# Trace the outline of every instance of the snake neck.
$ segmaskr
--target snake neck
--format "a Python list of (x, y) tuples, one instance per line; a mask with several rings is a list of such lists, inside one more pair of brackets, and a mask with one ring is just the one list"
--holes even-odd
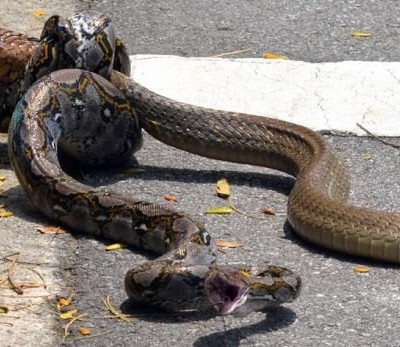
[[(127, 79), (119, 73), (113, 73), (111, 81), (118, 86), (126, 94), (139, 118), (140, 124), (150, 135), (163, 142), (174, 147), (202, 156), (214, 159), (271, 168), (287, 173), (297, 178), (299, 182), (306, 180), (311, 182), (315, 186), (319, 193), (331, 199), (346, 200), (349, 192), (349, 175), (345, 165), (322, 136), (307, 128), (279, 120), (249, 115), (203, 108), (178, 102), (157, 94), (137, 83)], [(341, 176), (341, 180), (336, 179)]]

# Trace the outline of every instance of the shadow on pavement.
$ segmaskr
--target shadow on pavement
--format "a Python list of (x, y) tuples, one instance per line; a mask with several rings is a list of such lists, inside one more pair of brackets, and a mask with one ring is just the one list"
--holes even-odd
[(280, 306), (266, 311), (266, 318), (260, 322), (250, 325), (214, 333), (207, 336), (200, 337), (193, 345), (195, 347), (220, 346), (239, 346), (241, 341), (242, 340), (256, 334), (264, 334), (284, 328), (292, 324), (296, 321), (296, 314), (291, 309)]

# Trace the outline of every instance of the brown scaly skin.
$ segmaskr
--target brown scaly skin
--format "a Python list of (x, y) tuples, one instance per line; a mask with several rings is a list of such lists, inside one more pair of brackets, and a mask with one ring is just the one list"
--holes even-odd
[[(28, 64), (19, 93), (27, 90), (16, 107), (11, 121), (9, 135), (9, 151), (11, 163), (22, 186), (35, 207), (49, 218), (72, 229), (138, 246), (160, 255), (156, 260), (143, 263), (129, 271), (125, 279), (126, 292), (132, 300), (149, 304), (168, 310), (181, 311), (215, 308), (221, 314), (247, 313), (270, 305), (293, 301), (300, 293), (301, 281), (297, 275), (283, 268), (267, 268), (261, 272), (249, 272), (243, 268), (221, 267), (216, 264), (216, 248), (210, 236), (201, 224), (182, 213), (168, 209), (162, 206), (122, 196), (106, 190), (96, 190), (78, 182), (64, 173), (58, 161), (58, 151), (64, 152), (70, 157), (92, 165), (118, 162), (126, 159), (142, 145), (141, 131), (131, 100), (125, 98), (123, 84), (113, 85), (101, 76), (107, 77), (111, 71), (110, 65), (114, 60), (114, 67), (129, 73), (128, 59), (121, 42), (116, 40), (109, 17), (90, 12), (80, 14), (65, 20), (57, 16), (49, 19), (45, 26), (40, 43)], [(76, 69), (65, 69), (48, 74), (52, 68), (64, 68), (72, 62), (74, 66), (93, 70), (98, 74)], [(119, 53), (115, 61), (112, 56), (115, 47)], [(41, 80), (29, 88), (30, 83), (42, 76)]]
[(327, 142), (323, 136), (305, 127), (275, 119), (202, 108), (178, 102), (159, 95), (117, 73), (113, 73), (111, 80), (131, 101), (140, 120), (141, 126), (150, 134), (162, 142), (198, 155), (221, 160), (267, 167), (283, 171), (298, 178), (289, 198), (288, 205), (288, 220), (298, 234), (311, 242), (321, 246), (348, 254), (400, 264), (400, 214), (395, 212), (387, 212), (353, 206), (346, 202), (350, 186), (350, 178), (346, 165)]
[(9, 122), (17, 100), (10, 100), (13, 94), (17, 93), (22, 78), (24, 74), (25, 68), (34, 51), (38, 44), (39, 40), (25, 35), (8, 30), (0, 28), (0, 131), (7, 132)]
[(4, 86), (8, 86), (21, 79), (27, 64), (38, 44), (39, 40), (35, 38), (29, 37), (23, 34), (0, 28), (0, 85)]
[[(111, 54), (106, 55), (101, 64), (94, 66), (80, 66), (70, 58), (63, 48), (66, 43), (72, 39), (71, 34), (68, 28), (68, 22), (63, 18), (59, 16), (52, 16), (46, 22), (40, 40), (26, 35), (5, 29), (0, 28), (0, 132), (7, 132), (11, 116), (18, 101), (32, 83), (50, 72), (61, 69), (77, 67), (98, 73), (106, 78), (110, 72), (108, 66), (112, 66), (116, 71), (120, 71), (126, 75), (130, 76), (130, 66), (129, 57), (122, 40), (115, 38), (115, 52), (109, 51)], [(102, 29), (110, 23), (110, 19), (107, 17), (100, 19), (104, 22), (100, 25)]]

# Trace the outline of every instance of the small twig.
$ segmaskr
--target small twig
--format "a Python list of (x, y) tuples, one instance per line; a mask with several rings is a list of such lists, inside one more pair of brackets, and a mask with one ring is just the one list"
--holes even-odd
[(14, 290), (17, 294), (22, 295), (23, 293), (23, 291), (20, 286), (15, 283), (13, 279), (13, 274), (17, 265), (18, 256), (19, 254), (18, 253), (13, 259), (9, 267), (8, 272), (8, 280)]
[[(51, 263), (41, 263), (31, 262), (20, 260), (17, 262), (20, 264), (29, 265), (33, 265), (37, 266), (42, 265), (51, 265)], [(13, 259), (8, 259), (15, 256), (19, 256), (20, 254), (20, 252), (15, 252), (1, 258), (0, 259), (2, 261), (7, 261), (11, 262), (12, 260)]]
[(355, 124), (369, 135), (375, 139), (386, 145), (390, 146), (396, 149), (400, 149), (400, 145), (397, 145), (389, 142), (381, 138), (374, 134), (363, 126), (361, 124), (357, 123)]
[(18, 286), (21, 290), (29, 288), (38, 288), (43, 287), (43, 285), (35, 281), (30, 281), (32, 282), (24, 282), (18, 285)]
[(13, 327), (14, 325), (13, 324), (8, 322), (4, 322), (0, 321), (0, 325), (5, 325)]
[(247, 217), (252, 218), (258, 220), (265, 221), (270, 219), (266, 217), (260, 217), (253, 215), (251, 215), (247, 213), (246, 212), (241, 210), (234, 206), (231, 198), (228, 199), (229, 207), (233, 210), (238, 213)]
[(20, 254), (20, 252), (16, 252), (12, 253), (8, 255), (4, 256), (1, 258), (0, 259), (2, 261), (4, 260), (13, 261), (9, 259), (8, 258), (16, 256), (19, 256)]
[[(105, 319), (103, 320), (110, 319), (114, 319), (117, 317), (114, 315), (104, 315), (106, 316), (92, 317), (90, 318), (93, 319)], [(131, 315), (125, 315), (126, 318), (135, 318), (135, 316)]]
[(30, 270), (38, 275), (38, 277), (42, 280), (43, 284), (43, 288), (46, 289), (47, 289), (47, 286), (43, 275), (38, 270), (34, 269), (28, 269)]
[(16, 304), (13, 306), (9, 306), (9, 311), (16, 312), (22, 310), (27, 310), (33, 312), (37, 312), (33, 310), (33, 307), (36, 306), (43, 304), (47, 299), (42, 299), (41, 301), (35, 302), (30, 301), (29, 303), (25, 304)]
[[(109, 334), (113, 331), (105, 331), (107, 332), (103, 332), (91, 335), (85, 336), (81, 336), (68, 338), (68, 341), (73, 341), (82, 340), (86, 339), (93, 338)], [(65, 342), (65, 341), (66, 340), (62, 341)]]
[(88, 316), (88, 314), (84, 314), (77, 316), (71, 319), (66, 325), (64, 329), (64, 335), (62, 341), (62, 343), (64, 343), (66, 339), (70, 334), (69, 329), (72, 324), (76, 321)]
[(240, 50), (236, 51), (223, 53), (211, 56), (211, 58), (217, 58), (233, 55), (246, 52), (251, 51), (250, 49), (243, 49), (245, 50)]
[(102, 298), (102, 300), (104, 304), (113, 315), (115, 315), (116, 318), (120, 318), (122, 320), (126, 322), (131, 323), (131, 320), (127, 318), (128, 317), (124, 314), (115, 309), (112, 305), (110, 300), (110, 296), (108, 295), (104, 298)]
[[(24, 295), (24, 298), (45, 298), (46, 300), (52, 295), (50, 294), (44, 294), (42, 295)], [(4, 294), (0, 294), (0, 297), (2, 297), (15, 298), (15, 295)]]

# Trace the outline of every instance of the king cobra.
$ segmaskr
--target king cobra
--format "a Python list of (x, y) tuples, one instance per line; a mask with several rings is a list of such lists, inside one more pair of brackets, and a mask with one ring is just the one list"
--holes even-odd
[[(4, 89), (3, 101), (9, 105), (13, 102), (10, 90), (16, 90), (18, 103), (15, 107), (9, 130), (9, 157), (21, 185), (36, 208), (49, 218), (71, 229), (135, 245), (160, 255), (156, 260), (140, 264), (128, 272), (125, 278), (125, 291), (133, 301), (143, 302), (169, 310), (189, 310), (214, 307), (221, 314), (240, 314), (262, 309), (269, 305), (292, 301), (298, 297), (301, 287), (301, 278), (291, 271), (280, 266), (266, 266), (256, 271), (244, 266), (236, 267), (216, 265), (216, 246), (202, 225), (189, 216), (162, 206), (122, 196), (106, 190), (97, 190), (76, 181), (62, 170), (58, 158), (59, 151), (71, 158), (95, 165), (109, 164), (129, 158), (141, 145), (141, 128), (156, 138), (170, 145), (205, 157), (272, 168), (291, 174), (297, 178), (288, 200), (288, 222), (299, 235), (316, 244), (348, 254), (399, 263), (400, 215), (352, 206), (346, 203), (349, 192), (350, 180), (346, 166), (322, 136), (308, 128), (274, 119), (208, 109), (177, 102), (156, 94), (127, 77), (129, 70), (124, 45), (115, 37), (110, 18), (88, 11), (65, 20), (57, 16), (51, 17), (46, 24), (40, 41), (19, 36), (21, 45), (26, 42), (26, 69)], [(0, 58), (13, 48), (6, 43)], [(2, 31), (0, 38), (9, 35)], [(63, 70), (51, 72), (54, 68)]]

